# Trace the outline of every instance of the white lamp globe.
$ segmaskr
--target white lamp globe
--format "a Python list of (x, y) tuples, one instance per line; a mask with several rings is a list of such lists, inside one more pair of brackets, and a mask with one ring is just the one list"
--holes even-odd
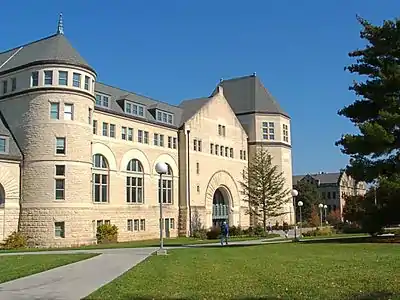
[(303, 202), (301, 201), (300, 201), (296, 204), (300, 207), (304, 206), (303, 205)]
[(294, 197), (298, 196), (298, 191), (295, 189), (293, 189), (291, 193), (293, 197)]
[(158, 162), (155, 167), (157, 173), (160, 174), (166, 174), (168, 171), (168, 165), (166, 163), (162, 162)]
[(324, 205), (321, 203), (319, 204), (319, 208), (323, 208)]
[(328, 206), (326, 205), (324, 205), (324, 209), (327, 209)]

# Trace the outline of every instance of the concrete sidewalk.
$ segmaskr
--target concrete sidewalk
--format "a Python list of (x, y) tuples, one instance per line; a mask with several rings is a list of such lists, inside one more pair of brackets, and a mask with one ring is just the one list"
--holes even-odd
[[(157, 248), (143, 248), (135, 249), (118, 249), (100, 250), (102, 254), (92, 258), (36, 274), (4, 283), (0, 285), (0, 299), (9, 300), (72, 300), (78, 300), (87, 296), (104, 285), (121, 275), (145, 259), (154, 252)], [(84, 253), (99, 253), (99, 251), (85, 250), (79, 250), (75, 251), (59, 251), (37, 252), (13, 253), (6, 253), (2, 255), (45, 254), (61, 254)]]

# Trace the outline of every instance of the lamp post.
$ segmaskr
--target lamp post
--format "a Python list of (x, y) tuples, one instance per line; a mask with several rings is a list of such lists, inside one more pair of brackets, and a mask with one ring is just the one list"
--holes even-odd
[(159, 181), (159, 195), (160, 195), (159, 199), (160, 205), (160, 249), (157, 251), (157, 255), (166, 255), (167, 253), (168, 252), (164, 249), (163, 240), (163, 230), (164, 226), (163, 213), (163, 196), (162, 185), (163, 187), (162, 179), (162, 175), (167, 173), (168, 171), (168, 166), (166, 163), (162, 162), (158, 162), (155, 167), (156, 171), (160, 176)]
[(300, 200), (297, 204), (297, 205), (299, 208), (300, 225), (300, 229), (299, 238), (303, 237), (302, 236), (302, 210), (303, 202), (301, 201)]
[(324, 214), (325, 224), (328, 224), (326, 223), (327, 221), (327, 209), (328, 207), (325, 203), (324, 208)]
[[(295, 189), (293, 189), (291, 193), (293, 200), (292, 207), (293, 205), (294, 211), (294, 237), (296, 241), (297, 239), (297, 225), (296, 208), (296, 198), (298, 195), (298, 191)], [(291, 217), (292, 219), (292, 215), (291, 213)]]
[(324, 206), (321, 202), (319, 205), (320, 213), (320, 225), (322, 228), (322, 210)]

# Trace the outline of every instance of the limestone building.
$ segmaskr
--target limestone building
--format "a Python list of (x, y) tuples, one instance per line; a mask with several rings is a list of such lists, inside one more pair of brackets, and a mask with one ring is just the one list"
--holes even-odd
[[(119, 241), (155, 238), (159, 236), (159, 200), (164, 204), (164, 230), (167, 237), (189, 234), (192, 215), (197, 210), (205, 228), (227, 219), (231, 225), (249, 226), (250, 220), (246, 213), (247, 207), (241, 196), (239, 181), (254, 148), (260, 146), (269, 147), (276, 163), (286, 176), (288, 189), (292, 184), (290, 132), (290, 120), (255, 75), (222, 81), (208, 97), (183, 101), (178, 107), (98, 82), (96, 72), (71, 45), (64, 35), (61, 19), (56, 34), (0, 53), (0, 241), (18, 228), (27, 235), (31, 243), (38, 246), (68, 246), (94, 243), (97, 225), (109, 223), (119, 226)], [(157, 162), (166, 162), (170, 170), (161, 182), (154, 168)], [(289, 212), (291, 203), (290, 198), (285, 211)], [(289, 220), (289, 216), (284, 214), (283, 219)]]
[(343, 212), (343, 208), (345, 204), (345, 197), (351, 195), (365, 195), (367, 188), (367, 184), (364, 182), (358, 182), (343, 170), (342, 172), (330, 173), (321, 172), (316, 174), (299, 175), (293, 176), (293, 183), (294, 187), (300, 180), (316, 186), (319, 192), (322, 202), (327, 205), (327, 210), (328, 212), (339, 210), (341, 215)]

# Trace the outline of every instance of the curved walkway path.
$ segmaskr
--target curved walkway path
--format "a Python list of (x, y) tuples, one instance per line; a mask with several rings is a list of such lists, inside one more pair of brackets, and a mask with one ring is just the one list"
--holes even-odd
[[(78, 300), (85, 297), (109, 282), (118, 277), (154, 253), (159, 248), (153, 247), (146, 248), (95, 249), (85, 250), (72, 250), (29, 252), (0, 253), (0, 255), (31, 255), (54, 254), (93, 253), (99, 253), (100, 255), (81, 261), (11, 281), (0, 284), (0, 299), (15, 300)], [(274, 239), (246, 241), (229, 243), (229, 245), (253, 245), (270, 243), (291, 242), (291, 240), (283, 241), (279, 238)], [(187, 246), (171, 247), (164, 247), (167, 249), (171, 249), (195, 247), (216, 247), (219, 243), (214, 244), (200, 244)]]

